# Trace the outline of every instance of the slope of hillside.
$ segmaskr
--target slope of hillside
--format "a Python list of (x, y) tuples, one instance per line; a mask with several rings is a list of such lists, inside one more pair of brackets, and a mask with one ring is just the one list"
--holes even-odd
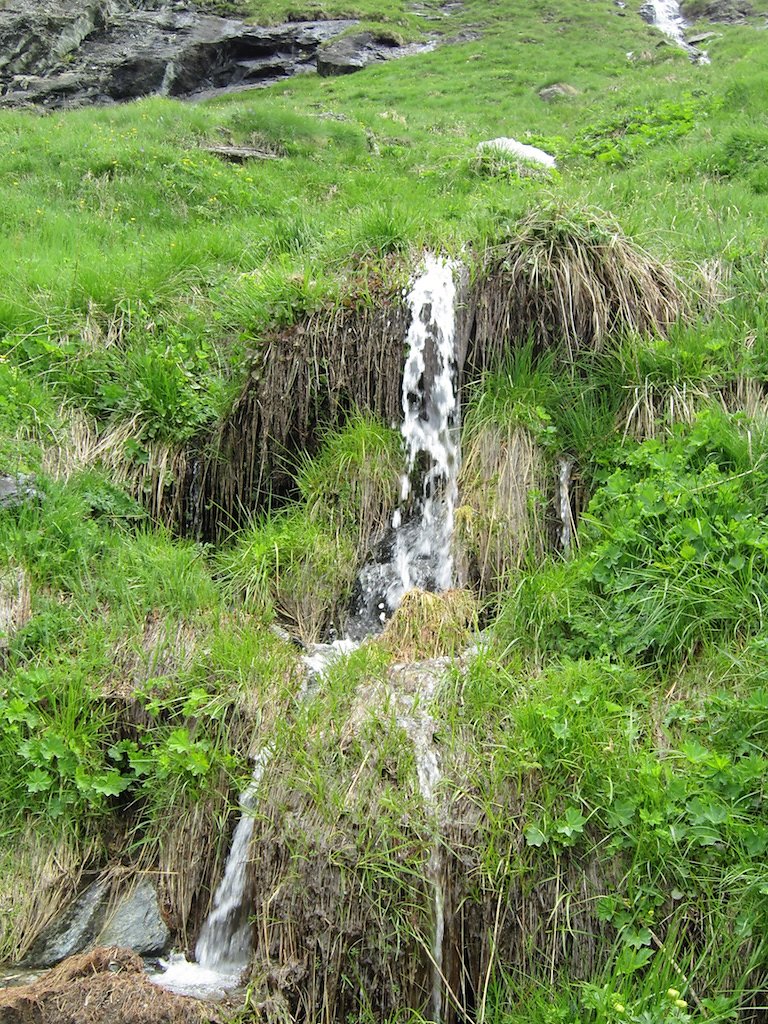
[[(638, 2), (502, 0), (408, 6), (383, 2), (251, 5), (233, 12), (263, 25), (287, 18), (360, 17), (362, 29), (402, 42), (436, 37), (436, 48), (337, 78), (310, 74), (196, 103), (162, 97), (62, 111), (0, 109), (0, 588), (0, 960), (46, 967), (52, 921), (94, 882), (101, 888), (78, 951), (108, 935), (109, 914), (140, 879), (150, 879), (172, 947), (191, 956), (220, 879), (256, 756), (255, 813), (237, 915), (248, 936), (247, 989), (219, 1005), (141, 1003), (166, 1020), (473, 1021), (483, 1024), (677, 1024), (768, 1019), (767, 767), (768, 439), (768, 35), (765, 15), (744, 4), (687, 4), (688, 32), (711, 57), (698, 65), (641, 18)], [(461, 461), (453, 520), (453, 590), (407, 593), (381, 633), (314, 676), (303, 656), (346, 631), (360, 602), (359, 568), (392, 547), (391, 517), (411, 514), (403, 493), (402, 384), (412, 285), (429, 251), (454, 260)], [(478, 144), (509, 137), (555, 156), (554, 171)], [(64, 1012), (49, 991), (30, 998), (45, 1022)], [(14, 1021), (27, 1012), (9, 988), (0, 1003)], [(123, 991), (119, 1020), (146, 1020)], [(77, 967), (107, 976), (110, 958)], [(424, 449), (413, 458), (411, 488), (424, 468)], [(126, 986), (141, 967), (125, 958)]]

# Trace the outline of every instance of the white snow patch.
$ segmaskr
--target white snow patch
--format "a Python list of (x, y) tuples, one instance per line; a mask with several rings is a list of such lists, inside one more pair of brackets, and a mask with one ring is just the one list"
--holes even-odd
[(492, 149), (509, 154), (529, 163), (536, 163), (552, 169), (556, 168), (556, 162), (553, 156), (538, 148), (507, 137), (500, 137), (495, 139), (482, 142), (477, 147), (478, 155), (486, 150)]

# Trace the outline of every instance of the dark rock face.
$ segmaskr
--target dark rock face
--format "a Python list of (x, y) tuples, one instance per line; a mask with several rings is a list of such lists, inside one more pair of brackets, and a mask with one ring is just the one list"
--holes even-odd
[(167, 948), (170, 940), (170, 932), (160, 912), (155, 888), (150, 881), (143, 879), (122, 894), (109, 914), (109, 882), (100, 879), (86, 888), (52, 923), (40, 936), (27, 957), (27, 962), (37, 967), (48, 967), (94, 946), (121, 946), (143, 955), (160, 954)]
[(690, 22), (703, 20), (718, 23), (740, 23), (756, 13), (750, 0), (683, 0), (681, 6), (684, 17)]
[(14, 508), (31, 501), (37, 497), (38, 493), (34, 486), (32, 477), (22, 474), (16, 476), (0, 475), (0, 508)]
[(317, 70), (320, 75), (331, 76), (352, 73), (372, 64), (411, 54), (428, 51), (434, 47), (434, 43), (400, 45), (388, 38), (365, 32), (352, 35), (346, 35), (319, 48), (317, 59)]
[(60, 0), (14, 0), (0, 11), (0, 105), (39, 104), (50, 108), (133, 99), (152, 94), (183, 96), (203, 94), (210, 90), (234, 89), (268, 82), (314, 68), (318, 46), (356, 23), (348, 20), (292, 23), (269, 28), (254, 27), (239, 21), (196, 13), (190, 9), (131, 5), (129, 0), (93, 0), (74, 11)]

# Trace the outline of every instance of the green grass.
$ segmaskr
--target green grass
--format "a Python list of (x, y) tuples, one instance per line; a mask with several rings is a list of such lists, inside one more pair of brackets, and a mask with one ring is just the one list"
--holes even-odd
[[(116, 107), (47, 114), (0, 110), (0, 226), (7, 243), (0, 266), (0, 474), (35, 473), (36, 500), (0, 511), (0, 606), (16, 617), (0, 636), (0, 867), (19, 845), (19, 903), (9, 874), (0, 955), (18, 954), (29, 935), (31, 881), (49, 853), (97, 871), (116, 850), (126, 863), (157, 871), (176, 848), (206, 850), (206, 886), (215, 884), (234, 798), (250, 774), (249, 756), (271, 742), (275, 758), (263, 780), (254, 881), (265, 901), (280, 898), (268, 925), (285, 951), (316, 933), (327, 994), (345, 1020), (417, 1019), (430, 1000), (428, 955), (433, 904), (424, 869), (437, 838), (450, 869), (451, 949), (475, 949), (472, 1012), (484, 1024), (689, 1024), (732, 1019), (765, 989), (766, 691), (764, 610), (768, 599), (765, 396), (768, 367), (766, 276), (768, 37), (751, 26), (719, 26), (708, 66), (696, 67), (638, 17), (637, 6), (471, 0), (434, 23), (397, 0), (291, 5), (273, 0), (237, 9), (263, 24), (297, 13), (352, 14), (410, 40), (438, 28), (476, 38), (338, 80), (308, 76), (198, 105), (156, 98)], [(162, 530), (120, 481), (161, 454), (203, 451), (272, 337), (320, 310), (394, 294), (425, 246), (458, 256), (475, 272), (542, 210), (550, 244), (583, 229), (593, 244), (611, 246), (610, 217), (632, 241), (671, 266), (691, 300), (691, 316), (658, 338), (614, 332), (600, 350), (540, 351), (531, 338), (498, 337), (499, 362), (465, 384), (463, 508), (475, 560), (469, 579), (487, 599), (488, 648), (449, 679), (431, 706), (443, 771), (436, 816), (425, 807), (386, 652), (370, 645), (340, 664), (306, 704), (295, 651), (268, 628), (276, 619), (311, 640), (342, 622), (358, 562), (389, 521), (403, 461), (397, 429), (343, 403), (337, 424), (285, 457), (286, 495), (215, 549)], [(559, 170), (542, 180), (475, 157), (478, 142), (509, 135), (555, 154)], [(573, 459), (577, 544), (566, 558), (556, 547), (555, 481), (560, 458)], [(203, 147), (227, 141), (257, 145), (278, 158), (232, 165)], [(501, 501), (501, 473), (512, 462), (527, 481), (521, 504)], [(111, 442), (109, 470), (77, 451), (85, 436)], [(545, 104), (537, 90), (562, 80), (577, 94)], [(317, 1008), (325, 997), (319, 980), (292, 993)], [(171, 489), (175, 467), (193, 465), (168, 457), (160, 484)], [(396, 963), (397, 1014), (385, 999)]]

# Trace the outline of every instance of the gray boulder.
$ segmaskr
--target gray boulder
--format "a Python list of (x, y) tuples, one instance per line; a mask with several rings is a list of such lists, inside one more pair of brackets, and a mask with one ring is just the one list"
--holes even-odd
[(114, 907), (110, 910), (110, 882), (106, 879), (99, 879), (87, 887), (40, 935), (24, 962), (36, 967), (50, 967), (70, 956), (98, 946), (118, 946), (129, 948), (142, 955), (159, 954), (166, 950), (170, 941), (170, 932), (161, 914), (155, 889), (149, 880), (143, 879), (120, 895)]
[(108, 916), (102, 929), (95, 941), (95, 945), (127, 947), (142, 955), (160, 954), (165, 951), (170, 941), (170, 932), (160, 913), (155, 887), (148, 879), (142, 879), (134, 888), (121, 897), (114, 911)]
[(578, 90), (572, 86), (566, 83), (556, 83), (543, 87), (538, 90), (538, 95), (544, 102), (551, 102), (563, 99), (571, 98), (578, 95)]
[(14, 475), (0, 475), (0, 509), (17, 507), (37, 498), (38, 492), (33, 483), (33, 477), (23, 474)]

